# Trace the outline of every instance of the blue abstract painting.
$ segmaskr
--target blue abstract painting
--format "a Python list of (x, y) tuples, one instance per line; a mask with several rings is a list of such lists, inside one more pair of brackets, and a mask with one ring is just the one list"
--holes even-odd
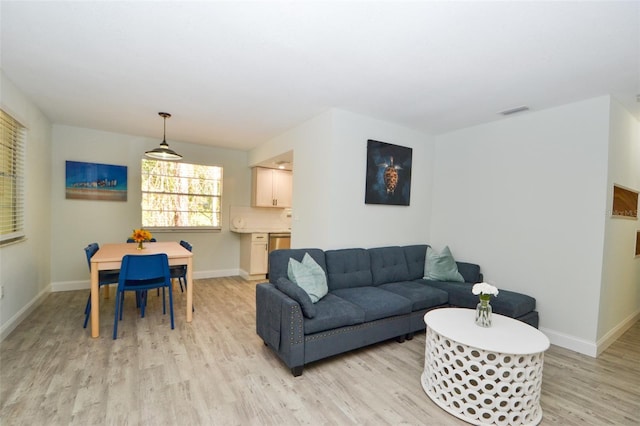
[(79, 199), (96, 200), (119, 201), (127, 201), (127, 166), (112, 165), (71, 161), (66, 161), (66, 170), (65, 185), (66, 199)]

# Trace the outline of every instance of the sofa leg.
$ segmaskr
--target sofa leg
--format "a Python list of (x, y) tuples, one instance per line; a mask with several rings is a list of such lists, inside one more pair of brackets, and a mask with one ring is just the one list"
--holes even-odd
[(300, 365), (302, 366), (298, 366), (291, 368), (291, 371), (294, 377), (302, 376), (304, 365)]
[(412, 332), (413, 333), (409, 333), (406, 335), (406, 339), (408, 340), (412, 340), (414, 337), (414, 333)]
[(400, 336), (396, 337), (396, 341), (399, 343), (403, 343), (405, 340), (405, 335)]

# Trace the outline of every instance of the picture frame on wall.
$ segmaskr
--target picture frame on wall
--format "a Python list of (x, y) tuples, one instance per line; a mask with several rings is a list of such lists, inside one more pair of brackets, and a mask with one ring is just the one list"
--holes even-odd
[(616, 184), (614, 184), (613, 189), (612, 217), (617, 218), (622, 218), (637, 219), (638, 215), (638, 191)]
[(409, 206), (410, 202), (412, 159), (412, 148), (405, 147), (369, 139), (367, 143), (367, 164), (366, 175), (365, 204), (377, 204)]
[(636, 258), (640, 257), (640, 230), (637, 230), (636, 233), (635, 255)]
[(127, 166), (71, 161), (66, 161), (65, 170), (65, 199), (88, 200), (117, 201), (127, 201)]

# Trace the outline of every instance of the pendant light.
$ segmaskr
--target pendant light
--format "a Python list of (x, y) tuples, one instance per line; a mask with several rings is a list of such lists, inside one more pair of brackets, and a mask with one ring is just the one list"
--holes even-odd
[(182, 159), (181, 155), (170, 149), (168, 144), (166, 141), (166, 119), (171, 117), (171, 114), (164, 112), (157, 113), (162, 117), (164, 122), (163, 139), (159, 147), (145, 153), (146, 156), (154, 159), (163, 160), (177, 161)]

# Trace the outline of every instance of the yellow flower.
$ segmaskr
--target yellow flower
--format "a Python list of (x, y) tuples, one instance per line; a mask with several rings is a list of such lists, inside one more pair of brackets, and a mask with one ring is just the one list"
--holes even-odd
[(139, 242), (150, 241), (152, 237), (152, 235), (149, 231), (142, 229), (134, 229), (132, 234), (131, 237), (135, 242)]

